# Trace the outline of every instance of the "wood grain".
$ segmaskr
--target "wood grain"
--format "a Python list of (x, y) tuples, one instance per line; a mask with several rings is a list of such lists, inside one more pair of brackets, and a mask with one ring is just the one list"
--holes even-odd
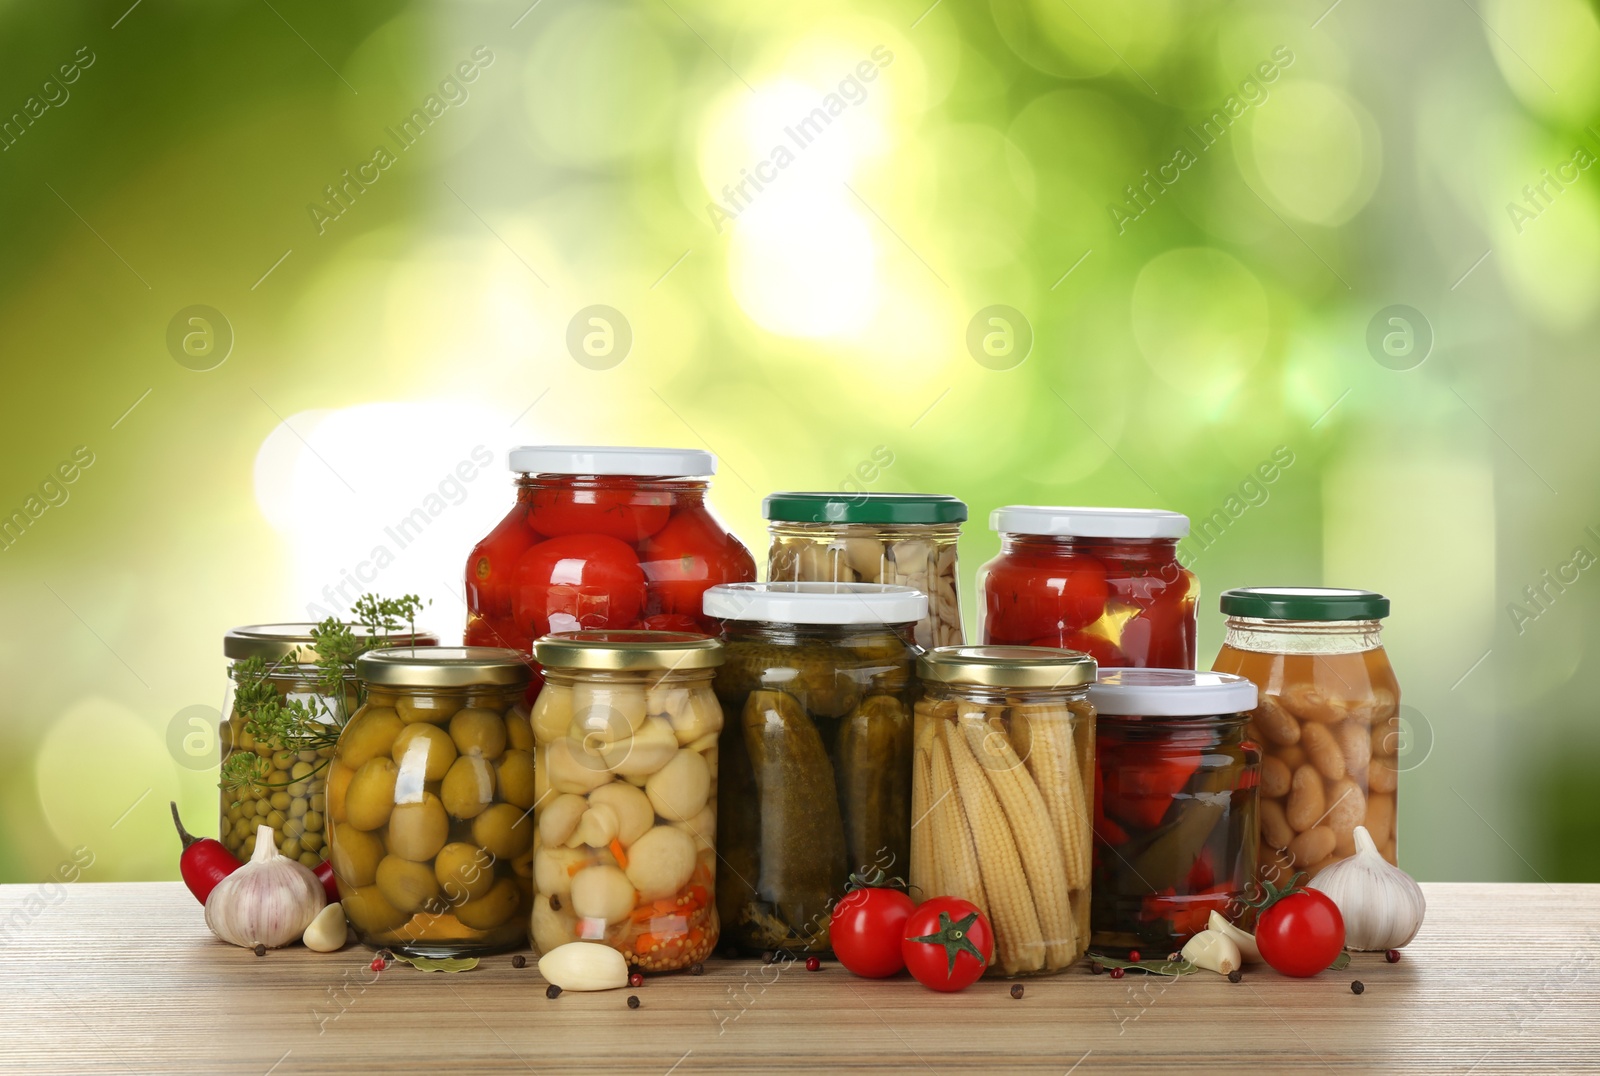
[[(1057, 977), (1026, 981), (1024, 999), (1012, 1000), (1007, 981), (983, 981), (962, 994), (938, 995), (905, 978), (869, 983), (829, 963), (817, 974), (800, 967), (713, 961), (703, 976), (657, 977), (638, 990), (547, 998), (535, 968), (512, 969), (510, 956), (494, 956), (469, 974), (426, 974), (401, 966), (374, 976), (364, 948), (323, 955), (295, 947), (259, 957), (210, 937), (197, 904), (177, 883), (0, 887), (0, 1071), (67, 1073), (234, 1073), (246, 1076), (375, 1072), (622, 1072), (633, 1073), (877, 1071), (1134, 1071), (1283, 1070), (1600, 1071), (1600, 886), (1430, 884), (1427, 925), (1399, 964), (1362, 953), (1347, 971), (1296, 981), (1256, 968), (1237, 986), (1207, 972), (1176, 979), (1092, 976), (1084, 966)], [(625, 1007), (629, 992), (641, 997), (638, 1011)], [(1350, 993), (1353, 978), (1366, 983), (1364, 995)]]

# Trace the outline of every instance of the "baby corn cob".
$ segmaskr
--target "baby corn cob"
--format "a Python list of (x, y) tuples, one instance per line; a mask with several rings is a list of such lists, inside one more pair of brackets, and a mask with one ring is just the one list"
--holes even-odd
[[(1045, 800), (1006, 736), (1004, 723), (996, 718), (987, 723), (965, 722), (961, 723), (969, 746), (982, 762), (1017, 844), (1024, 870), (1031, 889), (1046, 948), (1046, 958), (1048, 967), (1061, 967), (1075, 957), (1076, 933), (1068, 897), (1068, 887), (1061, 840), (1052, 824)], [(1046, 721), (1043, 732), (1052, 724)]]
[(1014, 707), (1011, 725), (1012, 741), (1019, 756), (1024, 758), (1042, 797), (1062, 852), (1067, 888), (1075, 890), (1088, 886), (1091, 850), (1086, 834), (1090, 825), (1070, 727), (1067, 722), (1070, 712), (1058, 706), (1029, 705)]
[[(953, 895), (970, 901), (992, 919), (988, 890), (981, 872), (975, 835), (967, 817), (963, 812), (950, 752), (945, 743), (945, 737), (936, 733), (932, 739), (929, 764), (931, 774), (928, 828), (934, 837), (935, 886), (925, 891), (925, 895)], [(937, 726), (948, 726), (948, 722), (939, 719)]]
[(943, 893), (936, 870), (933, 824), (928, 807), (932, 800), (931, 791), (933, 778), (931, 761), (932, 741), (931, 721), (919, 712), (915, 718), (912, 787), (912, 822), (910, 851), (909, 880), (915, 891), (927, 894)]
[[(962, 732), (951, 728), (944, 740), (951, 758), (962, 807), (971, 824), (985, 890), (992, 908), (991, 921), (994, 927), (1001, 966), (1007, 974), (1039, 970), (1044, 966), (1045, 941), (1018, 850), (995, 792)], [(988, 732), (987, 725), (974, 721), (979, 742)], [(958, 721), (964, 727), (970, 722)]]

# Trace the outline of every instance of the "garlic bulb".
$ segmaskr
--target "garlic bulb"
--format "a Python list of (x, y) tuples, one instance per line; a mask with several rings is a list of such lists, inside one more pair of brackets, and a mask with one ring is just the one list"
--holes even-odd
[(270, 948), (282, 947), (300, 939), (308, 926), (326, 905), (325, 889), (314, 873), (302, 864), (278, 854), (271, 826), (258, 826), (255, 852), (250, 860), (218, 883), (205, 902), (206, 924), (220, 939), (249, 949), (260, 943)]
[(1425, 911), (1425, 898), (1418, 884), (1402, 870), (1383, 859), (1365, 826), (1356, 826), (1354, 832), (1356, 854), (1328, 866), (1318, 873), (1313, 886), (1335, 902), (1345, 922), (1346, 948), (1361, 951), (1377, 951), (1402, 948), (1412, 940), (1422, 924)]

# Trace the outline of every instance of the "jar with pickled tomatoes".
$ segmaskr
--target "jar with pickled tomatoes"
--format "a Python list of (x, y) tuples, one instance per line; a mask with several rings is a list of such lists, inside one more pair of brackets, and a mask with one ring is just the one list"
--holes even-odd
[(470, 553), (465, 574), (468, 614), (465, 638), (467, 645), (502, 646), (530, 652), (533, 641), (548, 633), (596, 629), (669, 630), (716, 633), (718, 625), (701, 615), (701, 595), (712, 584), (755, 581), (757, 569), (752, 554), (717, 518), (707, 500), (709, 477), (716, 471), (716, 457), (705, 451), (622, 447), (531, 446), (511, 450), (508, 465), (518, 475), (516, 505)]
[(1354, 828), (1364, 824), (1386, 861), (1397, 863), (1397, 755), (1400, 742), (1398, 683), (1381, 642), (1381, 621), (1389, 615), (1389, 599), (1371, 591), (1323, 588), (1242, 588), (1223, 592), (1220, 609), (1228, 617), (1226, 638), (1213, 666), (1216, 671), (1240, 674), (1255, 682), (1261, 694), (1246, 732), (1264, 748), (1260, 784), (1261, 876), (1280, 885), (1297, 871), (1311, 876), (1355, 852)]
[(1177, 559), (1177, 542), (1189, 533), (1189, 518), (1176, 512), (1146, 509), (1010, 506), (993, 511), (989, 525), (1001, 535), (1001, 553), (979, 570), (980, 632), (982, 643), (1058, 647), (1087, 653), (1102, 667), (1195, 668), (1197, 580)]

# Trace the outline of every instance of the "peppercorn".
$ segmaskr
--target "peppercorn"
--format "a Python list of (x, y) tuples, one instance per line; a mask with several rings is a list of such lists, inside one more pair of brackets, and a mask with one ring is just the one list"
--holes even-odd
[(630, 1009), (636, 1009), (640, 1007), (640, 1001), (638, 997), (634, 995), (630, 995), (627, 999), (627, 1004)]
[(558, 998), (562, 991), (560, 987), (554, 984), (550, 984), (547, 988), (545, 993), (547, 998), (552, 999)]
[(821, 970), (821, 962), (819, 957), (813, 955), (807, 958), (805, 964), (806, 969), (811, 972), (815, 972)]
[(1110, 969), (1109, 973), (1111, 978), (1116, 979), (1120, 979), (1125, 976), (1125, 972), (1123, 968), (1118, 967)]
[(1242, 971), (1236, 968), (1229, 972), (1227, 977), (1230, 982), (1236, 984), (1241, 982), (1243, 977)]
[(521, 969), (525, 967), (527, 962), (525, 956), (520, 954), (513, 956), (511, 962), (512, 966), (517, 969)]
[(1134, 949), (1129, 951), (1128, 960), (1133, 963), (1137, 963), (1141, 961), (1141, 954), (1139, 950)]
[(1093, 975), (1101, 975), (1105, 970), (1104, 966), (1096, 960), (1090, 963), (1090, 970)]
[(777, 953), (770, 949), (763, 952), (761, 959), (763, 964), (769, 965), (775, 962), (777, 958)]
[(689, 969), (689, 973), (694, 976), (699, 976), (704, 974), (704, 967), (703, 963), (696, 962)]
[(635, 971), (629, 974), (628, 983), (631, 987), (638, 988), (644, 984), (644, 977), (639, 971)]
[(1356, 980), (1351, 982), (1351, 989), (1352, 993), (1359, 995), (1363, 993), (1365, 988), (1363, 982)]
[(562, 904), (559, 895), (552, 895), (549, 899), (550, 906), (552, 911), (558, 911), (562, 909)]
[(263, 957), (266, 955), (267, 949), (264, 944), (259, 943), (254, 946), (253, 952), (256, 957)]
[(1010, 996), (1014, 999), (1021, 999), (1024, 995), (1024, 988), (1022, 984), (1013, 984), (1010, 989)]
[(1386, 961), (1390, 963), (1398, 963), (1401, 959), (1401, 954), (1399, 950), (1395, 949), (1388, 949), (1385, 954)]
[(376, 956), (369, 966), (374, 972), (380, 972), (386, 968), (387, 963), (382, 956)]

